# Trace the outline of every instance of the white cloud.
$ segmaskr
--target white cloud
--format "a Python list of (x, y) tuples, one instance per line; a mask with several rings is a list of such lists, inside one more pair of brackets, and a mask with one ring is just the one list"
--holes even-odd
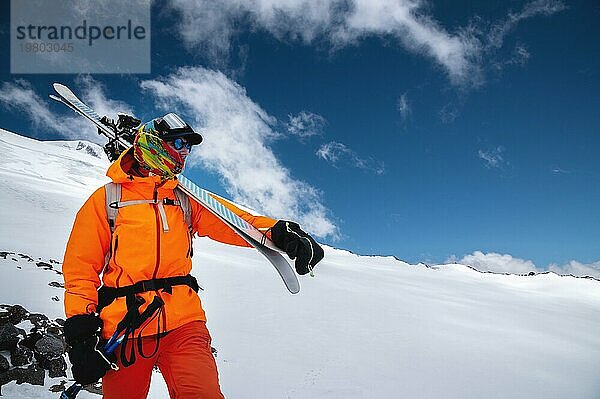
[(409, 51), (429, 57), (444, 69), (454, 84), (477, 83), (479, 69), (476, 61), (480, 50), (479, 41), (465, 29), (451, 34), (426, 13), (427, 2), (419, 0), (353, 0), (349, 1), (329, 0), (241, 0), (222, 2), (207, 0), (171, 0), (171, 6), (180, 13), (182, 23), (178, 26), (185, 43), (191, 47), (200, 47), (218, 66), (229, 55), (232, 38), (237, 34), (242, 21), (250, 24), (252, 29), (262, 29), (281, 40), (298, 40), (308, 44), (325, 38), (333, 49), (352, 45), (367, 35), (392, 36)]
[(488, 168), (498, 168), (502, 167), (505, 162), (503, 155), (504, 149), (502, 146), (498, 146), (497, 148), (485, 151), (480, 149), (478, 152), (478, 158), (483, 159), (484, 165)]
[(530, 53), (525, 46), (521, 45), (516, 45), (512, 52), (512, 54), (510, 58), (502, 60), (495, 60), (491, 61), (491, 65), (498, 71), (502, 71), (506, 66), (525, 66), (531, 57)]
[(450, 124), (454, 122), (459, 115), (459, 108), (454, 104), (450, 103), (443, 106), (438, 113), (438, 115), (442, 123), (446, 124)]
[(142, 82), (141, 87), (154, 96), (159, 106), (168, 111), (175, 109), (185, 115), (194, 127), (200, 130), (206, 140), (198, 151), (192, 152), (191, 161), (221, 176), (226, 189), (235, 201), (276, 218), (284, 218), (296, 220), (308, 231), (319, 236), (338, 236), (337, 228), (331, 220), (328, 211), (321, 201), (319, 190), (302, 181), (295, 180), (288, 169), (279, 161), (269, 147), (269, 143), (280, 136), (271, 128), (278, 122), (247, 96), (245, 89), (218, 72), (198, 67), (194, 68), (181, 68), (167, 77)]
[(244, 30), (262, 30), (283, 41), (300, 41), (306, 44), (326, 44), (331, 50), (353, 45), (369, 35), (394, 39), (408, 51), (427, 57), (443, 69), (452, 83), (461, 86), (477, 86), (483, 82), (484, 57), (502, 47), (506, 36), (522, 21), (540, 15), (551, 15), (566, 8), (563, 2), (554, 0), (535, 0), (524, 5), (521, 11), (509, 14), (504, 20), (481, 27), (474, 26), (482, 20), (475, 17), (472, 24), (449, 32), (429, 14), (430, 2), (423, 0), (241, 0), (226, 1), (198, 0), (170, 0), (171, 7), (179, 13), (181, 22), (177, 27), (185, 44), (191, 48), (199, 48), (217, 67), (226, 64), (230, 53), (233, 39)]
[(77, 78), (76, 81), (81, 90), (81, 94), (80, 98), (94, 109), (100, 116), (107, 116), (113, 119), (117, 118), (117, 113), (124, 113), (135, 116), (135, 113), (132, 106), (122, 101), (114, 100), (108, 98), (105, 93), (105, 86), (96, 81), (89, 75), (82, 75)]
[(562, 275), (584, 276), (588, 276), (600, 279), (600, 261), (588, 264), (584, 264), (573, 260), (568, 263), (564, 265), (559, 265), (553, 264), (548, 267), (548, 269)]
[(526, 19), (539, 15), (551, 15), (567, 8), (562, 1), (552, 0), (536, 0), (525, 4), (522, 10), (517, 13), (509, 13), (505, 21), (501, 21), (493, 26), (488, 36), (488, 46), (495, 48), (500, 48), (503, 44), (505, 37), (511, 30), (515, 28), (517, 24)]
[(527, 49), (523, 45), (519, 45), (515, 47), (513, 54), (513, 58), (512, 58), (507, 62), (511, 64), (524, 65), (525, 65), (531, 56), (531, 55)]
[[(101, 142), (94, 128), (82, 118), (74, 114), (63, 116), (57, 114), (53, 111), (66, 108), (62, 105), (57, 103), (53, 100), (46, 100), (41, 98), (34, 90), (30, 83), (24, 80), (17, 80), (13, 82), (4, 82), (0, 90), (0, 102), (5, 108), (18, 111), (25, 114), (32, 122), (34, 129), (32, 133), (35, 137), (41, 137), (44, 133), (53, 132), (60, 134), (71, 139), (83, 139), (99, 143)], [(67, 110), (71, 114), (73, 111)]]
[(317, 114), (305, 111), (301, 111), (298, 115), (294, 116), (292, 115), (288, 115), (289, 120), (286, 126), (289, 133), (302, 139), (323, 134), (323, 130), (326, 124), (326, 119)]
[(177, 26), (184, 41), (188, 46), (201, 48), (203, 52), (219, 65), (226, 59), (230, 50), (232, 37), (239, 32), (240, 21), (244, 20), (250, 24), (250, 29), (262, 28), (268, 31), (276, 37), (282, 39), (288, 38), (310, 42), (330, 24), (330, 1), (289, 0), (285, 1), (269, 0), (245, 0), (223, 1), (201, 0), (171, 0), (170, 5), (180, 13), (180, 19), (181, 23)]
[(368, 35), (390, 35), (397, 39), (407, 49), (416, 53), (427, 55), (444, 68), (450, 79), (455, 84), (462, 84), (466, 83), (477, 84), (479, 72), (476, 60), (480, 50), (480, 45), (477, 39), (466, 31), (460, 31), (453, 34), (448, 32), (436, 21), (431, 17), (425, 14), (425, 2), (408, 0), (401, 1), (395, 0), (374, 1), (370, 0), (355, 0), (353, 9), (345, 21), (334, 34), (334, 38), (338, 39), (344, 44)]
[(506, 18), (492, 23), (488, 23), (478, 18), (475, 19), (471, 28), (477, 36), (481, 38), (482, 48), (481, 56), (483, 61), (498, 72), (502, 71), (506, 66), (524, 66), (531, 57), (531, 54), (524, 44), (516, 44), (511, 55), (498, 57), (499, 50), (504, 46), (507, 37), (509, 33), (526, 20), (538, 16), (548, 16), (561, 11), (567, 8), (562, 1), (552, 0), (535, 0), (525, 4), (519, 12), (509, 12)]
[[(0, 103), (6, 107), (25, 113), (32, 122), (35, 129), (42, 132), (32, 131), (34, 136), (41, 137), (43, 132), (55, 132), (69, 139), (86, 140), (104, 145), (107, 140), (102, 136), (98, 135), (96, 128), (89, 122), (64, 106), (50, 99), (46, 100), (36, 93), (30, 83), (24, 80), (18, 80), (14, 82), (5, 82), (0, 91)], [(132, 107), (123, 102), (111, 100), (106, 97), (103, 86), (88, 76), (82, 76), (75, 80), (81, 90), (77, 91), (78, 96), (100, 114), (115, 118), (118, 112), (133, 114)], [(65, 112), (67, 115), (62, 115), (57, 112)]]
[(448, 262), (457, 263), (470, 266), (480, 271), (486, 271), (498, 273), (525, 274), (532, 272), (538, 273), (546, 271), (551, 271), (560, 275), (571, 275), (579, 277), (584, 277), (588, 276), (600, 279), (600, 261), (588, 264), (584, 264), (573, 260), (564, 265), (551, 264), (546, 268), (541, 268), (535, 265), (532, 261), (516, 258), (508, 254), (488, 253), (484, 253), (476, 250), (473, 254), (467, 255), (460, 259), (453, 257), (448, 260)]
[(330, 142), (322, 145), (319, 149), (316, 154), (318, 157), (330, 162), (334, 164), (338, 162), (341, 154), (344, 153), (351, 153), (351, 150), (341, 143), (334, 142)]
[(407, 93), (403, 93), (399, 98), (397, 102), (397, 108), (400, 113), (403, 123), (407, 119), (411, 112), (411, 107), (409, 102)]
[(533, 262), (513, 257), (507, 254), (489, 253), (485, 254), (480, 251), (476, 251), (470, 255), (466, 255), (456, 263), (470, 266), (480, 271), (487, 271), (499, 273), (524, 274), (531, 272), (529, 271), (539, 272), (539, 271)]
[(337, 167), (341, 164), (353, 166), (354, 167), (372, 172), (378, 175), (384, 174), (385, 170), (383, 162), (380, 162), (373, 159), (366, 159), (362, 158), (353, 150), (344, 144), (333, 141), (322, 145), (315, 154), (320, 158), (331, 163), (333, 165)]

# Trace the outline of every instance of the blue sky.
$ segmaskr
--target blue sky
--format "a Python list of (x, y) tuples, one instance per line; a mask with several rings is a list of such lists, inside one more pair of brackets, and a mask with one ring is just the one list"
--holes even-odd
[[(103, 113), (115, 108), (130, 110), (144, 120), (171, 110), (180, 113), (205, 134), (206, 143), (196, 151), (186, 174), (200, 185), (279, 218), (294, 218), (329, 244), (363, 254), (393, 255), (410, 262), (444, 262), (450, 258), (483, 261), (500, 254), (544, 268), (551, 264), (564, 265), (570, 261), (598, 268), (600, 249), (597, 240), (600, 221), (600, 162), (597, 155), (600, 144), (600, 63), (598, 47), (600, 4), (593, 1), (420, 2), (403, 0), (290, 2), (240, 0), (235, 4), (185, 0), (155, 1), (152, 10), (152, 73), (144, 75), (11, 75), (8, 58), (0, 62), (0, 127), (42, 139), (95, 138), (94, 133), (68, 111), (46, 99), (53, 81), (64, 82)], [(9, 53), (8, 3), (2, 3), (2, 51)]]

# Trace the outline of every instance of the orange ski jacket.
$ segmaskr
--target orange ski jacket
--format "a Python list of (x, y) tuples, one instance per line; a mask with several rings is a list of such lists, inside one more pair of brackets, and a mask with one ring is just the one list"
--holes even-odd
[[(197, 202), (191, 201), (193, 232), (189, 231), (181, 207), (177, 205), (164, 205), (168, 231), (161, 218), (161, 213), (156, 204), (140, 204), (119, 208), (114, 231), (112, 238), (107, 218), (104, 187), (100, 187), (88, 199), (77, 214), (64, 256), (63, 269), (66, 290), (64, 303), (66, 316), (95, 312), (98, 304), (97, 290), (102, 283), (108, 287), (124, 287), (143, 280), (187, 275), (191, 272), (192, 238), (195, 233), (224, 243), (242, 246), (250, 246), (224, 223)], [(139, 308), (141, 313), (157, 294), (165, 302), (161, 325), (149, 322), (140, 335), (147, 336), (171, 330), (194, 320), (206, 320), (199, 296), (187, 285), (173, 286), (171, 295), (161, 290), (145, 292), (140, 294), (146, 302)], [(163, 199), (176, 199), (173, 189), (177, 186), (177, 179), (172, 179), (162, 183), (159, 176), (138, 177), (127, 174), (134, 162), (131, 151), (126, 151), (109, 167), (107, 174), (113, 182), (121, 184), (121, 201)], [(125, 297), (119, 297), (101, 310), (100, 316), (104, 323), (103, 336), (108, 339), (114, 332), (127, 311)], [(233, 212), (257, 228), (270, 228), (277, 222), (267, 217), (249, 214), (220, 198), (216, 198)]]

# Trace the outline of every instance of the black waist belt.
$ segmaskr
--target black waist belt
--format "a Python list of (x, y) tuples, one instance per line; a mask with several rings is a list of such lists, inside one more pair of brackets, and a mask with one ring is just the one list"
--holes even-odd
[(173, 286), (183, 285), (187, 285), (196, 292), (198, 292), (200, 288), (196, 279), (196, 278), (189, 274), (188, 275), (153, 279), (140, 281), (132, 285), (120, 287), (112, 287), (102, 286), (98, 291), (98, 303), (97, 312), (100, 313), (101, 309), (109, 305), (117, 298), (122, 297), (133, 296), (144, 292), (162, 290), (166, 293), (171, 294)]

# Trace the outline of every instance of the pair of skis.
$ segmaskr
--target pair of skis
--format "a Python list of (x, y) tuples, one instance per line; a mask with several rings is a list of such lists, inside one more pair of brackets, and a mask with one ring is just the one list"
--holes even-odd
[[(294, 294), (299, 292), (300, 288), (298, 280), (294, 270), (271, 240), (254, 227), (228, 209), (215, 199), (216, 195), (198, 186), (183, 175), (179, 175), (178, 179), (180, 188), (193, 200), (197, 202), (216, 216), (224, 223), (232, 229), (242, 238), (261, 253), (276, 269), (290, 293)], [(106, 117), (102, 117), (78, 98), (68, 87), (59, 83), (53, 83), (57, 95), (51, 94), (50, 98), (64, 104), (96, 125), (98, 132), (108, 138), (111, 146), (119, 146), (124, 149), (129, 148), (132, 144), (120, 135), (116, 125)]]

